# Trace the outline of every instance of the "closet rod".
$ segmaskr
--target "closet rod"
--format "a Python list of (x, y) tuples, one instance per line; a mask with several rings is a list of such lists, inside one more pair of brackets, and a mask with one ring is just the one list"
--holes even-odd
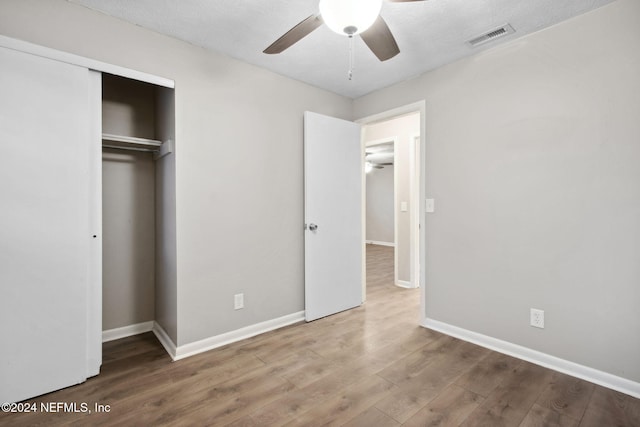
[[(127, 136), (117, 135), (102, 133), (103, 146), (106, 146), (105, 141), (128, 144), (127, 146), (133, 146), (149, 148), (157, 150), (162, 146), (162, 142), (157, 140), (142, 138), (133, 137)], [(118, 145), (111, 148), (119, 148), (123, 146)]]
[(102, 133), (102, 147), (106, 148), (128, 150), (132, 151), (149, 152), (153, 153), (154, 159), (157, 160), (169, 154), (173, 153), (174, 147), (173, 140), (170, 139), (164, 142), (156, 140), (117, 135)]
[(112, 145), (106, 144), (102, 144), (102, 148), (117, 149), (119, 149), (131, 151), (146, 152), (154, 152), (152, 153), (158, 152), (159, 148), (152, 148), (136, 147), (130, 146), (132, 147), (122, 146)]

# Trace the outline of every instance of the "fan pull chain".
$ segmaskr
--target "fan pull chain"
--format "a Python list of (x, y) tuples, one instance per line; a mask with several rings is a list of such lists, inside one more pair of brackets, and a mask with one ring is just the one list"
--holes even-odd
[(349, 62), (348, 79), (351, 81), (353, 77), (354, 63), (354, 39), (353, 35), (349, 35)]

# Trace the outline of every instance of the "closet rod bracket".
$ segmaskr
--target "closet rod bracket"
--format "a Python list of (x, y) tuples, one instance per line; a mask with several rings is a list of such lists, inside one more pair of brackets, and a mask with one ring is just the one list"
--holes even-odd
[(174, 149), (173, 140), (171, 139), (167, 139), (169, 140), (164, 141), (157, 151), (155, 151), (153, 155), (155, 161), (169, 154), (173, 153)]

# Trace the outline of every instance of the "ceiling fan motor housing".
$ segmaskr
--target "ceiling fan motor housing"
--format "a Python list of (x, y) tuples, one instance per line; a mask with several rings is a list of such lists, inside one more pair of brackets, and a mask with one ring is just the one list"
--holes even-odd
[(382, 5), (382, 0), (320, 0), (319, 7), (322, 18), (330, 29), (339, 34), (351, 36), (361, 33), (366, 30), (373, 24), (380, 13)]
[(356, 34), (358, 29), (354, 26), (348, 26), (344, 28), (343, 32), (349, 36), (351, 37), (355, 34)]

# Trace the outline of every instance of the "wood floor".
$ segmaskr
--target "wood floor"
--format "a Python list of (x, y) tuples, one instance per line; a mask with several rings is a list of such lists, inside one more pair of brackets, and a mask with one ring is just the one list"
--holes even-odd
[(418, 326), (419, 290), (402, 289), (393, 285), (393, 253), (391, 248), (367, 245), (368, 301), (361, 307), (307, 324), (298, 324), (173, 363), (151, 333), (106, 343), (101, 374), (80, 385), (43, 396), (28, 402), (86, 403), (93, 412), (94, 404), (109, 405), (109, 413), (69, 413), (0, 414), (0, 425), (85, 426), (89, 425), (148, 426), (166, 425), (297, 426), (337, 425), (375, 427), (380, 426), (594, 426), (640, 426), (640, 400), (422, 328)]

